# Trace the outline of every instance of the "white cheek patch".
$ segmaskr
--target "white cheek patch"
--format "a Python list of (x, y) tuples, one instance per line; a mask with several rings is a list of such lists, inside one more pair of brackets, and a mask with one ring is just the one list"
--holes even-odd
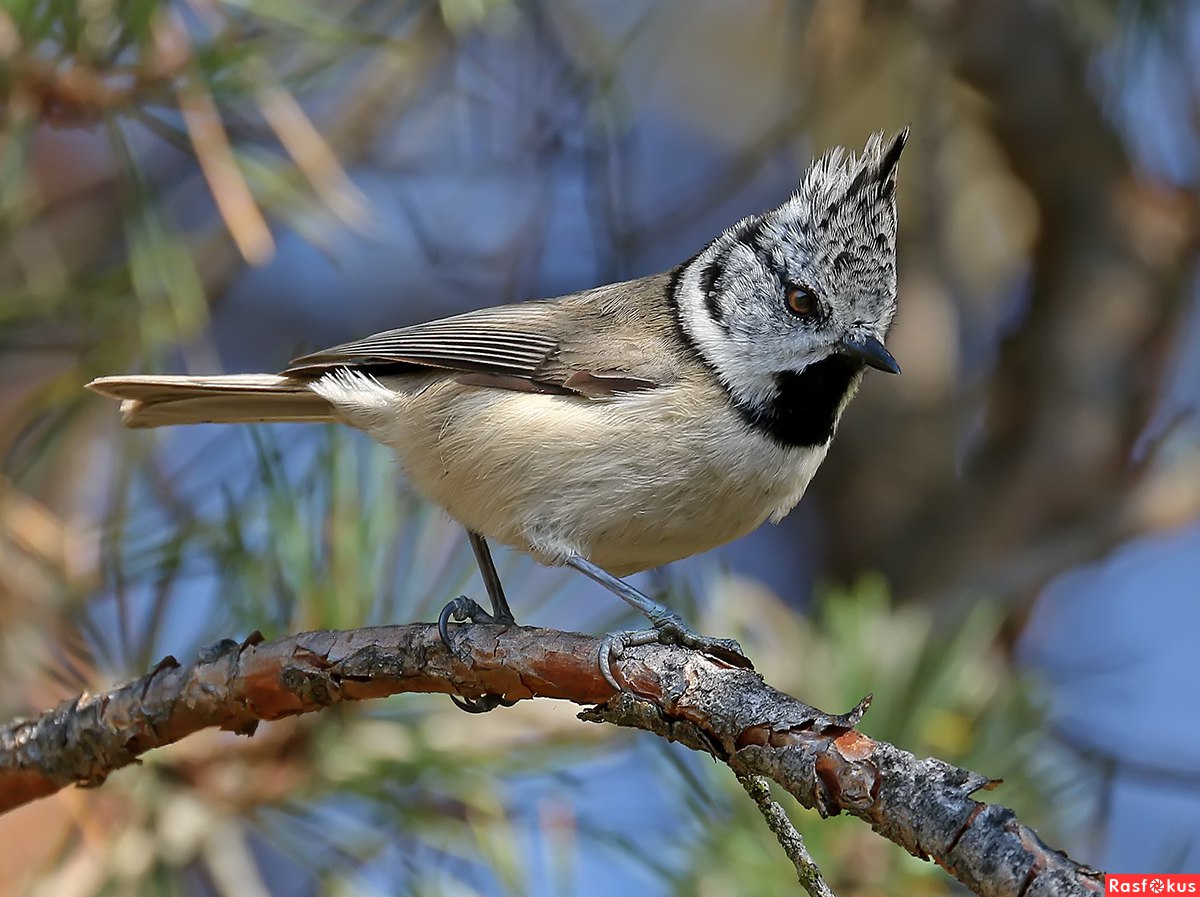
[[(738, 403), (758, 407), (768, 404), (777, 394), (776, 374), (784, 370), (799, 370), (828, 354), (828, 350), (816, 346), (810, 353), (802, 353), (789, 333), (769, 333), (752, 338), (728, 330), (710, 316), (700, 275), (715, 258), (726, 250), (725, 236), (713, 244), (692, 262), (679, 281), (679, 292), (676, 299), (682, 327), (705, 362), (709, 364)], [(753, 285), (747, 285), (746, 295), (753, 295)]]

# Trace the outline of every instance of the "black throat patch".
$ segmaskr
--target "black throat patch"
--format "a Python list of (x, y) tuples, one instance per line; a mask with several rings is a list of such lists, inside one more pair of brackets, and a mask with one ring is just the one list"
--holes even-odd
[(864, 365), (845, 355), (835, 354), (809, 365), (802, 371), (786, 371), (776, 374), (777, 395), (766, 405), (752, 405), (736, 399), (716, 368), (698, 349), (683, 323), (679, 307), (679, 291), (683, 276), (699, 253), (672, 271), (666, 296), (677, 334), (683, 343), (710, 372), (747, 424), (763, 433), (779, 445), (789, 448), (814, 447), (826, 444), (834, 434), (839, 410), (864, 369)]
[(779, 393), (768, 403), (763, 405), (735, 404), (744, 420), (782, 446), (792, 448), (821, 446), (833, 437), (839, 412), (853, 387), (865, 369), (862, 363), (842, 354), (834, 354), (807, 366), (802, 372), (786, 371), (775, 374)]

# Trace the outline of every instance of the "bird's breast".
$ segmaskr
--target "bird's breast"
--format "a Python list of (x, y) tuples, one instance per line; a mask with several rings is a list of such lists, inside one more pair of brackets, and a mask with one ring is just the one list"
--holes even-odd
[(380, 417), (384, 425), (365, 428), (395, 451), (415, 489), (467, 527), (554, 565), (576, 551), (620, 576), (709, 550), (750, 532), (770, 517), (782, 517), (800, 498), (824, 456), (826, 447), (788, 448), (747, 427), (716, 386), (691, 382), (625, 395), (611, 402), (468, 387), (447, 378), (436, 378), (397, 393), (397, 413)]

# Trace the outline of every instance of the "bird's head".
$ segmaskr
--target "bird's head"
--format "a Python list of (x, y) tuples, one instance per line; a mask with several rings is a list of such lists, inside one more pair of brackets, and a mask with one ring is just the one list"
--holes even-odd
[(883, 344), (896, 309), (896, 167), (907, 139), (907, 128), (886, 141), (881, 133), (872, 136), (859, 156), (835, 147), (811, 164), (794, 194), (777, 209), (744, 219), (717, 238), (678, 273), (674, 298), (684, 333), (737, 402), (756, 407), (775, 401), (783, 375), (795, 377), (821, 362), (849, 373), (854, 384), (866, 366), (898, 374), (899, 367)]

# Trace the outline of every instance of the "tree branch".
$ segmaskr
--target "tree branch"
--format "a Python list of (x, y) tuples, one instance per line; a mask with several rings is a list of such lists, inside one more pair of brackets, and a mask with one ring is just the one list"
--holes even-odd
[(548, 697), (592, 705), (580, 718), (643, 729), (713, 755), (742, 777), (767, 776), (822, 817), (848, 811), (916, 856), (933, 859), (965, 885), (984, 897), (1101, 894), (1102, 876), (1043, 844), (1010, 810), (972, 800), (971, 793), (997, 784), (985, 777), (931, 758), (922, 759), (854, 730), (868, 703), (866, 699), (848, 714), (828, 715), (766, 685), (759, 675), (675, 646), (652, 645), (629, 650), (617, 665), (628, 690), (615, 696), (597, 669), (598, 638), (550, 630), (476, 625), (456, 629), (457, 658), (440, 643), (434, 627), (421, 624), (334, 632), (312, 632), (264, 643), (257, 633), (242, 644), (228, 639), (206, 649), (186, 668), (169, 656), (146, 676), (105, 693), (80, 696), (34, 718), (0, 727), (0, 813), (73, 784), (94, 786), (147, 751), (211, 726), (250, 735), (258, 722), (317, 710), (338, 702), (369, 699), (402, 692), (441, 692), (473, 697), (496, 692), (511, 698)]

